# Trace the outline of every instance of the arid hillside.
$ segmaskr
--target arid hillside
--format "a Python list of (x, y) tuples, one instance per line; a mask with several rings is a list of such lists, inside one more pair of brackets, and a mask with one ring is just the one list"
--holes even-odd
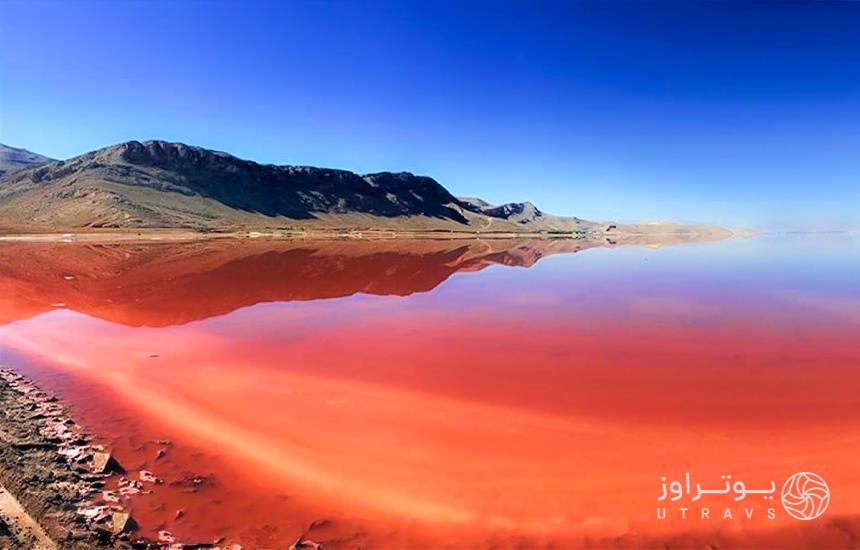
[(65, 231), (104, 228), (133, 229), (180, 228), (202, 231), (231, 231), (247, 229), (389, 229), (411, 231), (587, 231), (596, 225), (581, 220), (546, 215), (527, 205), (528, 216), (521, 215), (525, 205), (516, 204), (486, 208), (456, 198), (432, 178), (405, 173), (386, 172), (362, 175), (343, 170), (297, 166), (262, 165), (223, 153), (177, 143), (133, 141), (91, 152), (68, 160), (42, 164), (8, 174), (0, 183), (0, 230)]
[(3, 177), (5, 174), (20, 170), (30, 166), (51, 162), (54, 160), (44, 156), (24, 149), (12, 147), (0, 143), (0, 177)]
[(610, 222), (599, 223), (547, 214), (529, 202), (493, 205), (477, 198), (457, 198), (434, 179), (405, 172), (385, 172), (361, 175), (346, 170), (284, 165), (264, 165), (221, 152), (165, 141), (128, 142), (57, 162), (22, 150), (2, 149), (16, 168), (0, 177), (0, 234), (31, 233), (79, 233), (110, 230), (129, 232), (170, 229), (194, 232), (373, 231), (508, 235), (529, 234), (572, 236), (581, 238), (659, 235), (727, 236), (729, 232), (715, 227), (660, 224), (621, 225)]

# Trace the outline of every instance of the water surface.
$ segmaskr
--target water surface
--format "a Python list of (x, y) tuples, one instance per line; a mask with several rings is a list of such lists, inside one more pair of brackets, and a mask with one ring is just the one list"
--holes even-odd
[[(126, 467), (153, 469), (169, 483), (128, 503), (145, 531), (166, 527), (181, 537), (206, 541), (223, 535), (248, 547), (279, 548), (303, 534), (333, 546), (647, 546), (669, 541), (683, 545), (773, 545), (788, 541), (840, 546), (860, 528), (860, 475), (853, 460), (860, 440), (860, 255), (855, 237), (828, 235), (760, 238), (668, 247), (596, 247), (577, 241), (457, 241), (307, 242), (223, 241), (179, 244), (0, 244), (0, 339), (4, 360), (66, 399), (79, 421), (115, 451)], [(700, 518), (701, 503), (689, 504), (694, 516), (682, 520), (673, 502), (665, 520), (657, 517), (662, 475), (675, 480), (687, 471), (712, 487), (727, 473), (757, 488), (809, 469), (826, 478), (833, 497), (825, 516), (809, 523), (793, 520), (776, 501), (711, 497), (712, 518)], [(189, 476), (206, 479), (199, 487), (169, 484)], [(166, 456), (156, 461), (157, 439), (172, 441)]]

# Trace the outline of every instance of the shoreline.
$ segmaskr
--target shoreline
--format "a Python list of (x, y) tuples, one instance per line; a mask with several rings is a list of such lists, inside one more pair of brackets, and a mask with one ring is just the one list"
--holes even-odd
[[(54, 396), (50, 396), (10, 368), (3, 365), (0, 369), (0, 402), (4, 413), (0, 418), (0, 485), (14, 500), (0, 511), (0, 515), (6, 524), (10, 525), (13, 538), (23, 547), (34, 544), (46, 548), (88, 548), (102, 545), (94, 530), (90, 530), (77, 511), (84, 507), (100, 483), (86, 478), (83, 469), (79, 469), (73, 453), (91, 453), (92, 449), (86, 436)], [(20, 511), (16, 513), (16, 504)]]
[(130, 511), (130, 500), (134, 495), (152, 493), (162, 481), (149, 471), (126, 472), (105, 447), (91, 443), (89, 435), (70, 415), (58, 398), (43, 391), (36, 384), (6, 365), (0, 365), (0, 462), (0, 548), (64, 549), (81, 550), (97, 548), (146, 550), (160, 548), (241, 550), (241, 546), (228, 544), (221, 540), (206, 542), (180, 542), (169, 531), (160, 531), (156, 540), (137, 535), (139, 528)]
[(658, 243), (662, 241), (685, 242), (713, 241), (736, 237), (748, 237), (756, 233), (749, 230), (730, 230), (721, 229), (698, 231), (693, 230), (659, 231), (590, 231), (566, 232), (556, 231), (520, 232), (502, 231), (498, 232), (431, 230), (387, 230), (381, 229), (359, 230), (336, 229), (326, 230), (251, 230), (210, 232), (176, 229), (123, 230), (51, 232), (20, 232), (0, 230), (0, 242), (182, 242), (223, 239), (321, 240), (498, 240), (521, 239), (550, 240), (571, 240), (625, 244), (632, 242), (651, 241)]

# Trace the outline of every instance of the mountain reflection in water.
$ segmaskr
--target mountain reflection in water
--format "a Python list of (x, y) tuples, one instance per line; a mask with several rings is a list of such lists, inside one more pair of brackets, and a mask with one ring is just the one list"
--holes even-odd
[(100, 244), (0, 243), (0, 323), (7, 323), (61, 308), (65, 308), (108, 321), (131, 326), (165, 327), (209, 318), (259, 303), (317, 300), (364, 294), (407, 296), (414, 293), (430, 291), (458, 271), (478, 271), (494, 264), (529, 267), (547, 255), (577, 252), (597, 245), (591, 242), (572, 240), (479, 240), (279, 241), (226, 239), (164, 244)]
[[(271, 242), (249, 240), (150, 245), (0, 244), (0, 336), (5, 360), (64, 398), (80, 421), (130, 467), (151, 469), (169, 482), (130, 504), (145, 531), (165, 526), (182, 538), (207, 541), (223, 535), (250, 548), (284, 548), (302, 533), (331, 547), (644, 546), (666, 543), (684, 546), (783, 546), (791, 541), (817, 546), (846, 546), (858, 532), (860, 477), (854, 466), (860, 389), (860, 293), (856, 253), (848, 246), (825, 253), (793, 243), (735, 242), (658, 249), (626, 248), (569, 255), (592, 245), (579, 241), (477, 241)], [(741, 503), (712, 497), (713, 510), (757, 508), (752, 520), (656, 520), (661, 475), (674, 479), (688, 470), (710, 488), (727, 472), (757, 488), (807, 468), (825, 477), (834, 495), (826, 517), (801, 523), (782, 514), (769, 522), (763, 501)], [(168, 483), (194, 473), (212, 481), (193, 493)], [(155, 460), (155, 439), (173, 441), (165, 458)], [(796, 267), (816, 264), (814, 274)]]

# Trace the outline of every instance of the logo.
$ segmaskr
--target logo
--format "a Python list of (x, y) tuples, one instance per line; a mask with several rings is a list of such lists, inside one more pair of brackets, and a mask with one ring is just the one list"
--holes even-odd
[(789, 515), (797, 519), (807, 521), (820, 517), (828, 507), (830, 500), (830, 489), (822, 477), (812, 472), (799, 472), (788, 478), (782, 488), (781, 496), (784, 509)]
[(750, 520), (763, 517), (768, 521), (777, 519), (779, 512), (774, 503), (776, 495), (780, 494), (784, 511), (788, 516), (801, 521), (813, 520), (822, 516), (829, 506), (831, 496), (829, 487), (822, 477), (814, 473), (805, 471), (793, 474), (783, 483), (781, 494), (775, 481), (748, 486), (746, 482), (730, 474), (720, 476), (721, 482), (706, 481), (702, 483), (689, 472), (685, 472), (682, 477), (673, 480), (664, 475), (661, 479), (662, 490), (656, 501), (663, 503), (657, 506), (657, 520), (664, 520), (670, 517), (686, 520), (717, 521), (741, 519)]

